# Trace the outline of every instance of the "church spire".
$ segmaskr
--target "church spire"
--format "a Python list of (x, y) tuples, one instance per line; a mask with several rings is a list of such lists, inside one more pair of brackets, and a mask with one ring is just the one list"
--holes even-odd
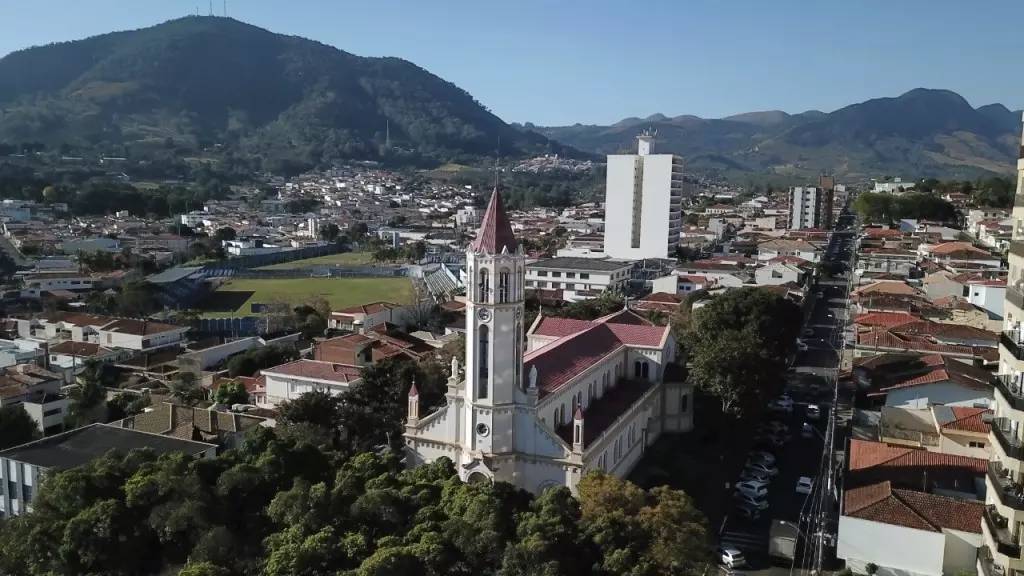
[(504, 250), (511, 254), (515, 252), (517, 248), (516, 239), (503, 204), (503, 200), (499, 188), (495, 186), (489, 203), (483, 216), (481, 225), (471, 247), (474, 252), (480, 252), (492, 254), (501, 254)]

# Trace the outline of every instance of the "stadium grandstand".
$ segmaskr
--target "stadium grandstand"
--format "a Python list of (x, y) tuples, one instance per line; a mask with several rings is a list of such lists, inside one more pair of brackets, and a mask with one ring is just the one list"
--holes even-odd
[(160, 301), (166, 308), (175, 309), (191, 308), (207, 293), (208, 288), (205, 281), (207, 275), (202, 267), (175, 267), (151, 276), (145, 280), (157, 288)]

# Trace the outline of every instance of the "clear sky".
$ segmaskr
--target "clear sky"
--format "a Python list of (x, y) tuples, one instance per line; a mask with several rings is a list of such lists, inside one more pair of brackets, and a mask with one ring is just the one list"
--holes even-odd
[[(703, 117), (720, 117), (747, 111), (774, 109), (797, 112), (813, 109), (827, 111), (875, 97), (895, 96), (915, 87), (946, 88), (962, 94), (974, 107), (999, 101), (1012, 109), (1024, 108), (1024, 76), (1020, 72), (1020, 23), (1024, 21), (1024, 0), (1005, 0), (577, 0), (227, 0), (228, 15), (272, 31), (311, 38), (358, 55), (403, 57), (467, 90), (506, 121), (533, 122), (539, 125), (612, 123), (629, 116), (696, 114)], [(209, 0), (0, 0), (0, 54), (34, 45), (153, 25), (188, 13), (209, 12)], [(214, 0), (214, 12), (221, 13), (223, 0)]]

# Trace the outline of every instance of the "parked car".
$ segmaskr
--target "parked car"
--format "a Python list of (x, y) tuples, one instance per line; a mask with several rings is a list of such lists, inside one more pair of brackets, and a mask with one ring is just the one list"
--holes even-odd
[(759, 482), (770, 485), (771, 481), (771, 475), (766, 472), (751, 468), (744, 468), (740, 476), (740, 482), (749, 481)]
[(812, 382), (808, 387), (808, 391), (812, 394), (818, 394), (821, 390), (821, 386), (820, 384), (816, 382)]
[(810, 424), (805, 422), (802, 426), (801, 431), (801, 436), (804, 438), (812, 438), (815, 432), (813, 426)]
[(814, 330), (810, 328), (805, 328), (802, 333), (806, 337), (813, 337), (814, 335)]
[(741, 551), (724, 545), (719, 545), (715, 550), (715, 555), (721, 564), (729, 568), (742, 566), (746, 565), (746, 561)]
[(760, 498), (764, 498), (768, 492), (768, 484), (761, 482), (750, 480), (736, 483), (735, 491)]
[(824, 292), (821, 290), (820, 290), (816, 292), (816, 296), (819, 298), (823, 298), (824, 296)]
[(733, 494), (735, 500), (742, 504), (748, 505), (755, 508), (760, 511), (766, 510), (769, 506), (767, 500), (749, 495), (736, 490)]
[(819, 419), (820, 415), (820, 409), (817, 405), (813, 404), (808, 404), (806, 408), (806, 416), (808, 419), (815, 420)]
[(774, 448), (781, 448), (785, 446), (791, 438), (787, 435), (765, 433), (755, 437), (755, 443), (760, 445), (767, 446)]
[(760, 516), (760, 510), (755, 506), (743, 503), (738, 503), (735, 509), (735, 515), (752, 520), (757, 520)]
[(776, 459), (774, 455), (766, 451), (753, 451), (748, 454), (748, 461), (758, 462), (770, 465), (775, 465)]
[(803, 494), (808, 495), (811, 493), (813, 486), (813, 479), (808, 477), (801, 477), (798, 481), (796, 487), (796, 492), (799, 494)]
[(784, 434), (789, 432), (789, 427), (785, 424), (779, 421), (772, 421), (763, 424), (758, 428), (758, 432), (778, 433)]
[(774, 466), (761, 463), (747, 461), (745, 469), (760, 473), (766, 474), (770, 476), (774, 476), (778, 474), (778, 468)]
[(801, 340), (797, 340), (796, 345), (798, 351), (805, 352), (809, 350), (809, 346)]

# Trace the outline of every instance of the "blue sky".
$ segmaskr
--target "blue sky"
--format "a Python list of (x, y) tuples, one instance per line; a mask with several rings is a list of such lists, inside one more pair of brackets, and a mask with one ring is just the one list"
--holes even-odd
[[(830, 110), (874, 97), (895, 96), (915, 87), (944, 88), (958, 92), (975, 106), (1001, 101), (1012, 109), (1024, 108), (1024, 81), (1019, 71), (1019, 23), (1024, 21), (1024, 2), (1017, 0), (711, 0), (228, 0), (228, 15), (272, 31), (312, 38), (358, 55), (403, 57), (464, 88), (505, 120), (540, 124), (611, 123), (630, 116), (693, 114), (709, 118), (769, 108), (798, 113), (809, 109)], [(0, 54), (34, 45), (153, 25), (192, 12), (208, 13), (209, 0), (0, 0)], [(214, 0), (214, 11), (221, 12), (222, 0)]]

